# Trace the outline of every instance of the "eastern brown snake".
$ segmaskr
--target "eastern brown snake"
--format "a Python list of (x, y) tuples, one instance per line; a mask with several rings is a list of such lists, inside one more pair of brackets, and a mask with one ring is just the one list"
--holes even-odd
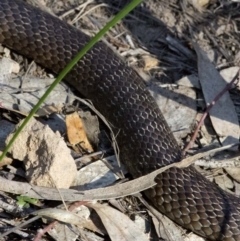
[[(120, 152), (120, 157), (133, 177), (138, 177), (168, 164), (181, 160), (181, 152), (171, 132), (158, 107), (146, 88), (142, 80), (136, 72), (128, 66), (103, 43), (99, 42), (92, 50), (88, 52), (67, 77), (66, 81), (93, 102), (94, 106), (105, 116), (108, 121), (114, 125)], [(172, 168), (156, 177), (157, 184), (154, 188), (147, 190), (145, 194), (158, 210), (180, 225), (210, 240), (240, 241), (240, 206), (238, 198), (223, 191), (214, 184), (207, 180), (192, 167), (182, 169)], [(0, 0), (0, 43), (31, 59), (56, 73), (63, 69), (66, 65), (89, 40), (87, 36), (75, 28), (52, 16), (19, 0)]]

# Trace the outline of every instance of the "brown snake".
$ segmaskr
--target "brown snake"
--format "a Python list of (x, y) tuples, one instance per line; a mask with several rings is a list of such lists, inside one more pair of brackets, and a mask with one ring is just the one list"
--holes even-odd
[[(76, 88), (81, 93), (92, 101), (94, 105), (114, 126), (120, 151), (120, 157), (134, 177), (139, 177), (165, 165), (181, 160), (181, 152), (173, 136), (158, 107), (146, 88), (142, 80), (136, 72), (128, 66), (103, 43), (99, 42), (92, 50), (88, 52), (67, 77), (66, 81)], [(172, 168), (156, 177), (157, 184), (154, 188), (147, 190), (145, 194), (158, 210), (180, 225), (210, 240), (240, 241), (240, 206), (238, 198), (223, 191), (214, 184), (207, 180), (192, 167), (182, 169)], [(52, 16), (19, 0), (0, 0), (0, 42), (4, 45), (29, 58), (33, 59), (41, 65), (57, 73), (66, 65), (89, 40), (87, 36), (75, 28)]]

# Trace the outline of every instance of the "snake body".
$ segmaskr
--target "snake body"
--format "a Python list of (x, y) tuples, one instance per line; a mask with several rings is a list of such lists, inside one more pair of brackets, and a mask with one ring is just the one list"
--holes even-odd
[[(127, 167), (129, 171), (135, 178), (149, 173), (160, 167), (182, 160), (181, 152), (166, 122), (154, 100), (149, 93), (140, 77), (133, 69), (129, 67), (108, 47), (100, 41), (82, 59), (66, 78), (67, 82), (92, 101), (94, 105), (114, 127), (120, 151), (120, 157)], [(144, 192), (148, 199), (158, 210), (180, 225), (210, 240), (240, 241), (240, 208), (239, 199), (225, 192), (206, 179), (192, 167), (182, 169), (172, 168), (156, 177), (157, 186)], [(58, 74), (89, 40), (88, 36), (57, 18), (19, 0), (0, 0), (0, 43), (31, 59)]]

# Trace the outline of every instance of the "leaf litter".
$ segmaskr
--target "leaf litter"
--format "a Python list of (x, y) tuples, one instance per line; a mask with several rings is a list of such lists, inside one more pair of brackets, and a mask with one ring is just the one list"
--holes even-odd
[[(210, 101), (216, 96), (225, 83), (218, 73), (222, 71), (224, 76), (228, 75), (230, 81), (238, 70), (240, 50), (239, 43), (234, 40), (239, 36), (237, 31), (239, 3), (224, 1), (220, 4), (216, 1), (179, 1), (175, 0), (165, 1), (160, 5), (158, 1), (151, 0), (144, 3), (108, 33), (104, 40), (110, 44), (112, 48), (122, 56), (128, 64), (137, 69), (142, 74), (147, 85), (158, 102), (166, 117), (180, 145), (184, 146), (189, 141), (192, 130), (197, 123), (196, 116), (202, 114)], [(46, 73), (38, 66), (31, 69), (30, 74), (38, 77), (25, 76), (23, 59), (15, 54), (12, 57), (20, 63), (20, 71), (17, 75), (24, 76), (23, 86), (18, 77), (12, 80), (12, 67), (2, 67), (8, 73), (1, 75), (0, 88), (0, 110), (4, 119), (10, 121), (9, 128), (0, 123), (2, 128), (11, 130), (13, 124), (23, 118), (49, 84), (49, 73)], [(142, 211), (141, 215), (136, 211), (130, 219), (125, 215), (105, 205), (91, 204), (90, 213), (95, 208), (107, 231), (101, 233), (91, 230), (90, 232), (73, 225), (69, 226), (61, 223), (61, 228), (66, 231), (65, 236), (60, 236), (54, 227), (49, 234), (56, 240), (67, 240), (66, 229), (70, 230), (73, 235), (70, 240), (76, 240), (80, 235), (86, 239), (90, 237), (96, 240), (103, 240), (104, 235), (109, 235), (111, 240), (131, 240), (144, 238), (157, 237), (154, 228), (144, 234), (146, 230), (142, 230), (135, 234), (131, 233), (133, 225), (131, 218), (143, 217), (150, 226), (152, 220), (139, 202), (138, 204)], [(212, 139), (219, 140), (218, 145), (224, 144), (226, 139), (231, 139), (238, 143), (239, 132), (238, 119), (239, 88), (237, 84), (227, 94), (227, 100), (217, 103), (211, 112), (211, 121), (205, 121), (205, 126), (198, 135), (192, 150), (203, 149), (218, 142), (212, 142), (210, 137), (207, 141), (203, 138), (208, 135), (208, 130), (213, 126), (216, 133), (211, 133)], [(112, 1), (78, 1), (79, 5), (70, 1), (66, 2), (60, 1), (53, 5), (51, 0), (47, 0), (55, 13), (63, 12), (69, 22), (79, 14), (80, 20), (76, 18), (74, 22), (81, 29), (91, 35), (101, 28), (121, 6), (125, 1)], [(67, 128), (62, 128), (65, 116), (61, 108), (73, 103), (72, 92), (67, 88), (61, 88), (52, 93), (52, 99), (42, 107), (42, 112), (38, 114), (42, 118), (41, 122), (47, 125), (54, 115), (58, 121), (53, 124), (55, 131), (61, 127), (60, 133), (64, 138)], [(228, 187), (233, 192), (238, 192), (239, 188), (238, 180), (239, 172), (233, 174), (225, 168), (216, 174), (224, 188)], [(100, 125), (100, 135), (105, 136), (93, 145), (94, 152), (98, 150), (99, 145), (105, 148), (105, 156), (112, 155), (111, 146), (109, 141), (110, 136), (101, 123), (92, 125)], [(6, 236), (4, 240), (11, 240), (11, 237), (29, 238), (34, 236), (37, 230), (31, 225), (28, 229), (28, 235), (20, 232)], [(95, 183), (94, 175), (100, 177), (108, 173), (107, 169), (102, 173), (89, 170), (90, 178), (86, 181)], [(1, 173), (14, 169), (19, 170), (23, 167), (19, 163), (1, 167)], [(189, 76), (193, 76), (194, 82), (200, 81), (200, 90), (197, 83), (191, 85), (180, 81)], [(227, 161), (232, 159), (232, 155), (237, 154), (231, 149), (226, 157), (225, 154), (219, 158)], [(190, 238), (183, 229), (181, 234), (182, 240), (197, 240), (196, 236)], [(11, 171), (13, 180), (21, 178), (21, 182), (26, 180)], [(119, 220), (127, 222), (123, 231), (119, 225)], [(40, 221), (34, 221), (36, 227), (42, 227), (45, 225)], [(78, 158), (82, 155), (71, 149), (74, 158)], [(172, 239), (168, 233), (164, 236), (164, 240), (174, 240), (174, 235)], [(2, 219), (13, 221), (14, 216), (8, 215)], [(228, 178), (232, 183), (226, 183), (226, 171), (232, 177)], [(98, 163), (102, 156), (98, 158), (90, 158), (90, 160)], [(195, 52), (193, 42), (197, 43), (200, 47)], [(84, 137), (83, 142), (89, 139), (87, 130)], [(158, 221), (154, 223), (156, 229), (162, 223)], [(176, 121), (169, 122), (172, 116), (176, 116)], [(116, 181), (116, 175), (113, 175), (112, 183)], [(10, 196), (14, 204), (16, 196)], [(1, 227), (10, 227), (7, 222)], [(5, 140), (7, 131), (1, 137)], [(41, 239), (50, 240), (47, 235)], [(49, 206), (49, 202), (45, 200), (45, 206)], [(97, 165), (95, 171), (102, 168)], [(104, 185), (110, 185), (110, 180)], [(62, 176), (67, 175), (63, 171)], [(14, 221), (10, 224), (14, 227)], [(94, 132), (99, 129), (95, 127)], [(216, 84), (212, 84), (215, 79)], [(93, 139), (97, 138), (93, 134)], [(0, 144), (2, 149), (4, 144)], [(89, 154), (89, 149), (85, 155)], [(84, 186), (89, 186), (87, 182)], [(2, 211), (2, 215), (6, 212)]]

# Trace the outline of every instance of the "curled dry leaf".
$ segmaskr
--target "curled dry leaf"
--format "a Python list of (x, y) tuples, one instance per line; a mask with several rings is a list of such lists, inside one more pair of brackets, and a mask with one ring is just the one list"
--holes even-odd
[(76, 225), (81, 225), (85, 223), (86, 222), (84, 218), (72, 212), (60, 209), (52, 208), (45, 208), (47, 209), (42, 209), (33, 213), (33, 214), (38, 215), (44, 217), (55, 219), (62, 222), (71, 224)]

